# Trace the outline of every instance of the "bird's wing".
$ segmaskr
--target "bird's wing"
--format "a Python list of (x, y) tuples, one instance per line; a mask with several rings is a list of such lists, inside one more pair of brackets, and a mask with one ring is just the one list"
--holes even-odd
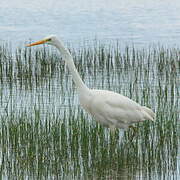
[(92, 104), (93, 104), (94, 111), (96, 111), (96, 113), (101, 113), (101, 115), (104, 115), (104, 118), (108, 118), (109, 121), (113, 121), (113, 123), (122, 123), (129, 124), (146, 120), (153, 120), (153, 119), (147, 110), (153, 113), (149, 108), (148, 108), (140, 106), (139, 104), (125, 96), (109, 91), (98, 91), (95, 96)]

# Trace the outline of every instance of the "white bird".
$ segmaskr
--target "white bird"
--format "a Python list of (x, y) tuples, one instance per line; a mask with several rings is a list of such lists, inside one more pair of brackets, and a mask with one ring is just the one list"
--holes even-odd
[(89, 89), (83, 82), (74, 64), (73, 59), (68, 49), (64, 46), (63, 42), (59, 40), (56, 36), (52, 35), (41, 40), (31, 44), (28, 44), (27, 47), (33, 46), (41, 44), (47, 44), (55, 46), (59, 50), (63, 60), (65, 60), (71, 74), (74, 82), (77, 88), (78, 93), (81, 106), (90, 114), (94, 117), (93, 118), (101, 124), (107, 126), (112, 130), (116, 128), (126, 129), (134, 123), (141, 122), (147, 120), (155, 121), (155, 113), (150, 109), (148, 107), (142, 106), (134, 101), (125, 96), (111, 91), (105, 90)]

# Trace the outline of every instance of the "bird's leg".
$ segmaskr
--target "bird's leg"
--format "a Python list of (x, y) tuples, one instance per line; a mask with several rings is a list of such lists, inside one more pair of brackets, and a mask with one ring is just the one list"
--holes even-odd
[(113, 138), (115, 135), (116, 127), (112, 125), (110, 127), (110, 134)]
[(125, 129), (120, 129), (119, 136), (120, 141), (121, 143), (124, 135)]
[(110, 148), (113, 148), (116, 144), (116, 137), (115, 139), (116, 135), (116, 127), (114, 125), (110, 125), (112, 126), (109, 126), (110, 130)]
[(137, 134), (137, 128), (131, 125), (128, 127), (131, 128), (133, 131), (133, 135), (131, 137), (131, 142)]
[(116, 127), (113, 125), (109, 126), (110, 128), (110, 138), (112, 141), (113, 143), (115, 139), (115, 137)]

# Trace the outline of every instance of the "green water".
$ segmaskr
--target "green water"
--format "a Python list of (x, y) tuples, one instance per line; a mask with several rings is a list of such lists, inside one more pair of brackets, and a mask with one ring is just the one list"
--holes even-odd
[(130, 129), (123, 134), (120, 130), (116, 130), (114, 136), (110, 133), (109, 129), (102, 126), (97, 123), (80, 107), (75, 87), (72, 82), (72, 78), (56, 50), (46, 48), (18, 49), (16, 53), (12, 52), (5, 46), (0, 46), (0, 79), (1, 83), (0, 90), (1, 117), (0, 126), (0, 170), (2, 179), (176, 179), (180, 178), (179, 171), (180, 158), (179, 153), (179, 146), (180, 92), (180, 50), (175, 48), (167, 49), (157, 46), (146, 49), (137, 50), (129, 46), (122, 51), (118, 44), (103, 45), (98, 43), (93, 46), (76, 49), (70, 48), (77, 68), (86, 84), (91, 88), (105, 89), (112, 90), (127, 96), (141, 104), (152, 108), (156, 113), (156, 122), (150, 122), (148, 121), (135, 125), (137, 129), (136, 135), (132, 139), (133, 131)]

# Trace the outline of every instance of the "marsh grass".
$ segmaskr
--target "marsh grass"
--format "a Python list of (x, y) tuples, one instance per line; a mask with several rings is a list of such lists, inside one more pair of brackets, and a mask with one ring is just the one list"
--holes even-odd
[(124, 51), (120, 50), (118, 43), (113, 45), (104, 45), (96, 43), (94, 46), (86, 46), (77, 50), (78, 49), (69, 48), (72, 54), (77, 68), (83, 79), (90, 88), (109, 89), (125, 95), (142, 104), (150, 107), (156, 111), (156, 120), (154, 123), (148, 121), (135, 125), (137, 129), (136, 135), (132, 140), (133, 130), (127, 130), (122, 138), (121, 133), (118, 129), (113, 136), (107, 128), (103, 127), (97, 123), (81, 109), (78, 103), (78, 99), (75, 88), (70, 75), (59, 55), (55, 50), (44, 47), (35, 49), (28, 48), (23, 49), (19, 48), (14, 54), (3, 46), (0, 47), (0, 74), (1, 84), (0, 101), (1, 105), (0, 140), (0, 169), (2, 177), (22, 179), (26, 178), (37, 179), (111, 179), (119, 178), (128, 179), (144, 179), (161, 178), (174, 179), (178, 178), (178, 167), (179, 127), (179, 123), (180, 71), (179, 49), (166, 49), (162, 47), (154, 47), (138, 50), (133, 47), (126, 47)]

